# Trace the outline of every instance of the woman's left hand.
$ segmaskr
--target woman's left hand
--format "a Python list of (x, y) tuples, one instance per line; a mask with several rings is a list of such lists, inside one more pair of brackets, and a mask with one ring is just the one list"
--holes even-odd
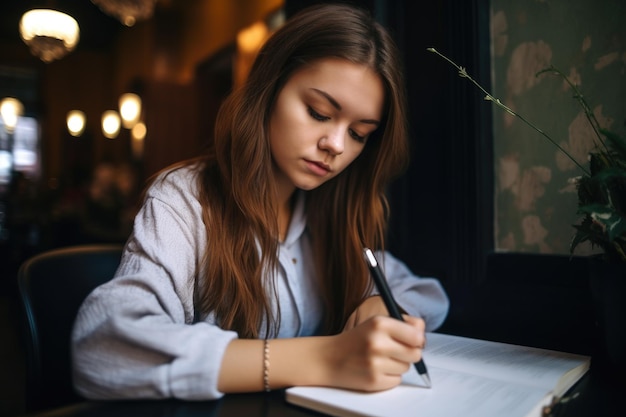
[(349, 317), (344, 327), (343, 331), (349, 330), (372, 317), (381, 315), (385, 316), (389, 316), (389, 313), (382, 299), (378, 294), (365, 299)]

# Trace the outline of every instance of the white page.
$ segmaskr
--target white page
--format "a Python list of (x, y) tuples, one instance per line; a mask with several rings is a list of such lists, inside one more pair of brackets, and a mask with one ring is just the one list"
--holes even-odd
[(428, 333), (424, 357), (433, 385), (432, 389), (425, 388), (421, 379), (414, 368), (405, 373), (402, 385), (387, 391), (375, 393), (365, 393), (331, 388), (309, 387), (295, 387), (287, 390), (287, 400), (305, 406), (336, 416), (350, 416), (405, 417), (414, 416), (437, 417), (509, 417), (540, 416), (541, 407), (550, 402), (554, 387), (563, 374), (572, 368), (589, 362), (589, 358), (584, 356), (508, 344), (433, 333)]
[(428, 368), (437, 367), (483, 376), (541, 387), (552, 390), (565, 372), (588, 361), (588, 357), (572, 354), (522, 346), (434, 333), (428, 333), (426, 346), (423, 357)]
[[(468, 374), (452, 372), (432, 366), (429, 373), (434, 382), (432, 389), (403, 384), (391, 390), (373, 393), (366, 393), (328, 388), (314, 387), (295, 387), (287, 390), (288, 402), (290, 396), (309, 398), (313, 401), (308, 404), (311, 408), (337, 416), (412, 417), (416, 416), (435, 417), (503, 417), (523, 417), (538, 404), (542, 404), (550, 400), (545, 398), (548, 391), (516, 384), (503, 384), (502, 382)], [(332, 405), (332, 407), (315, 408), (318, 401)], [(296, 404), (307, 405), (295, 400), (293, 400)]]

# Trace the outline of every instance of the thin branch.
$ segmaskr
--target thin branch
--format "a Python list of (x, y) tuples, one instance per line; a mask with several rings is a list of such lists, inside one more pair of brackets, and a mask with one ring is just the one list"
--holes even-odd
[(595, 134), (599, 142), (609, 154), (609, 150), (600, 132), (601, 127), (595, 115), (589, 106), (578, 86), (571, 81), (562, 71), (552, 65), (551, 66), (540, 71), (535, 75), (538, 76), (547, 73), (551, 73), (561, 77), (570, 87), (574, 93), (574, 97), (579, 103), (583, 110), (585, 115)]
[[(460, 77), (466, 78), (485, 94), (485, 100), (490, 101), (508, 113), (514, 116), (543, 136), (574, 163), (577, 167), (583, 171), (587, 175), (591, 175), (585, 167), (584, 167), (563, 148), (546, 133), (531, 122), (526, 119), (501, 102), (498, 98), (495, 97), (484, 88), (468, 74), (465, 68), (458, 65), (447, 57), (439, 52), (434, 48), (427, 48), (427, 50), (436, 54), (448, 62), (457, 69)], [(585, 112), (588, 118), (590, 113), (595, 121), (595, 118), (592, 113)], [(579, 93), (578, 89), (573, 86), (570, 82), (575, 91)], [(582, 101), (586, 107), (586, 102)], [(564, 78), (569, 82), (567, 77)], [(582, 95), (580, 95), (580, 99), (582, 99)], [(595, 125), (593, 130), (596, 130)]]

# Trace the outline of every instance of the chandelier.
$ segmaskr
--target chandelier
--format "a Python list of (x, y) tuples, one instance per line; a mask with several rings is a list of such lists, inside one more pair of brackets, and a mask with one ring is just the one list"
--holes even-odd
[(110, 15), (116, 18), (126, 26), (133, 26), (137, 21), (146, 20), (152, 16), (154, 9), (157, 0), (90, 0), (95, 4), (105, 13)]
[(34, 9), (25, 13), (21, 18), (19, 28), (21, 38), (28, 46), (32, 54), (38, 57), (43, 61), (48, 63), (61, 58), (74, 49), (78, 43), (79, 37), (79, 26), (75, 19), (68, 15), (58, 11), (47, 9)]

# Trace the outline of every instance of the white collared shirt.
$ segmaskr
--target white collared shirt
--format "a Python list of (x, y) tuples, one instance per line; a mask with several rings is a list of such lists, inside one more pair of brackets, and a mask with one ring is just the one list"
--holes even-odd
[[(127, 242), (121, 262), (114, 279), (93, 291), (83, 303), (74, 326), (72, 340), (75, 387), (84, 397), (97, 399), (118, 398), (150, 398), (215, 399), (223, 395), (216, 389), (220, 365), (228, 343), (237, 337), (236, 332), (220, 329), (211, 314), (198, 320), (195, 298), (201, 266), (207, 240), (198, 193), (195, 170), (181, 168), (159, 178), (148, 190), (145, 201), (135, 220), (133, 232)], [(275, 277), (278, 300), (273, 306), (274, 312), (280, 305), (280, 326), (277, 337), (294, 337), (316, 335), (322, 316), (322, 305), (313, 280), (312, 253), (310, 240), (306, 230), (305, 197), (302, 191), (298, 196), (286, 238), (279, 246), (279, 267)], [(448, 300), (439, 282), (435, 279), (416, 277), (399, 261), (389, 254), (379, 254), (392, 291), (400, 304), (409, 314), (423, 317), (430, 331), (443, 323), (448, 309)]]

